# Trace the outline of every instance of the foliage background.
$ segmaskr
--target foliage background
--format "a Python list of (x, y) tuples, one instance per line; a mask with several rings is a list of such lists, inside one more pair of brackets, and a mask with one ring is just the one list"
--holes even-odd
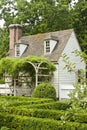
[(0, 59), (3, 57), (5, 57), (8, 51), (9, 41), (9, 31), (8, 26), (13, 23), (22, 24), (23, 28), (23, 35), (27, 35), (41, 33), (53, 31), (63, 30), (65, 29), (74, 28), (75, 31), (78, 39), (82, 48), (82, 50), (86, 52), (87, 53), (87, 12), (87, 1), (85, 0), (79, 0), (78, 3), (75, 3), (74, 1), (73, 7), (71, 3), (72, 0), (31, 0), (32, 1), (26, 0), (0, 0), (0, 20), (3, 19), (5, 20), (3, 28), (0, 28)]

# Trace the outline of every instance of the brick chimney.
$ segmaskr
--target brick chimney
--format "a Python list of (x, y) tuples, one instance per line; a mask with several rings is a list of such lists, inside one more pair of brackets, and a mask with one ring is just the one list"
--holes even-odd
[(10, 38), (9, 45), (9, 50), (13, 50), (14, 49), (14, 45), (22, 36), (22, 26), (19, 24), (11, 24), (9, 27), (9, 34), (10, 32), (9, 37)]

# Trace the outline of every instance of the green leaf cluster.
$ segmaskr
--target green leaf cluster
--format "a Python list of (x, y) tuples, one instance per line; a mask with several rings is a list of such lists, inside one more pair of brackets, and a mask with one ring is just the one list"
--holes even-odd
[(79, 0), (77, 4), (75, 4), (74, 8), (72, 10), (73, 26), (77, 35), (77, 37), (80, 43), (82, 50), (86, 52), (87, 55), (87, 1), (85, 0)]
[(31, 68), (33, 66), (30, 66), (28, 62), (36, 63), (41, 62), (46, 62), (47, 64), (47, 66), (50, 72), (56, 71), (54, 70), (56, 69), (54, 65), (54, 64), (50, 62), (45, 58), (33, 56), (29, 56), (31, 57), (19, 58), (11, 58), (13, 57), (2, 58), (0, 61), (0, 72), (1, 74), (6, 72), (6, 73), (14, 75), (12, 76), (16, 76), (21, 72), (26, 72), (24, 73), (28, 72), (32, 72), (30, 73), (34, 75), (35, 71)]
[(8, 30), (5, 28), (0, 28), (0, 59), (6, 56), (8, 49), (9, 42), (8, 41), (9, 37), (8, 36)]
[[(85, 112), (87, 112), (87, 76), (86, 78), (87, 67), (86, 70), (80, 70), (80, 72), (77, 78), (77, 80), (78, 78), (79, 79), (79, 83), (78, 80), (76, 81), (77, 82), (73, 83), (74, 88), (69, 94), (70, 99), (71, 103), (72, 103), (70, 108), (66, 111), (68, 112), (65, 112), (64, 116), (62, 116), (62, 120), (63, 122), (67, 121), (71, 121), (72, 119), (72, 121), (83, 122), (85, 123), (86, 121), (86, 117), (84, 116), (86, 114)], [(65, 53), (63, 56), (63, 60), (65, 63), (65, 69), (67, 68), (68, 70), (72, 70), (69, 72), (74, 72), (76, 75), (76, 70), (74, 66), (73, 68), (73, 64), (75, 64), (71, 62), (69, 58)], [(87, 63), (87, 54), (83, 52), (78, 52), (80, 51), (76, 50), (72, 53), (74, 53), (81, 58), (81, 61), (85, 61), (86, 65)], [(83, 113), (85, 114), (83, 115), (82, 113)]]

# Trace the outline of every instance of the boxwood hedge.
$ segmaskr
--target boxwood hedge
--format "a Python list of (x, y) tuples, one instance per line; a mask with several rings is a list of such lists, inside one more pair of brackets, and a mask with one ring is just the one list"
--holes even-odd
[(11, 129), (9, 130), (16, 130), (14, 129), (19, 130), (86, 130), (87, 128), (87, 124), (80, 123), (74, 122), (64, 122), (58, 121), (51, 119), (43, 118), (45, 119), (40, 118), (30, 117), (24, 116), (12, 115), (1, 113), (0, 114), (0, 127), (5, 126), (9, 128)]
[(19, 97), (11, 97), (11, 99), (9, 95), (9, 97), (0, 96), (0, 128), (1, 128), (5, 126), (11, 130), (47, 130), (86, 130), (87, 128), (87, 115), (86, 111), (82, 113), (78, 112), (74, 113), (73, 112), (74, 118), (73, 120), (72, 116), (68, 116), (70, 117), (69, 119), (71, 122), (63, 120), (61, 122), (61, 116), (66, 115), (64, 114), (68, 111), (66, 110), (71, 107), (71, 103), (68, 101), (55, 101), (52, 99), (37, 98)]

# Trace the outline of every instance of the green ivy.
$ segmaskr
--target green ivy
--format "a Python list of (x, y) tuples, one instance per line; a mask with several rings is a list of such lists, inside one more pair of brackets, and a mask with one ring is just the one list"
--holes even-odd
[(29, 72), (27, 71), (31, 68), (29, 64), (27, 63), (30, 62), (35, 63), (42, 62), (47, 63), (46, 66), (48, 68), (49, 72), (53, 73), (53, 70), (54, 72), (56, 68), (55, 67), (53, 63), (52, 63), (47, 59), (42, 57), (30, 56), (29, 57), (19, 58), (14, 58), (8, 57), (10, 58), (6, 57), (8, 58), (4, 58), (0, 60), (0, 72), (1, 74), (5, 72), (9, 73), (7, 74), (13, 74), (11, 75), (17, 76), (19, 72)]

